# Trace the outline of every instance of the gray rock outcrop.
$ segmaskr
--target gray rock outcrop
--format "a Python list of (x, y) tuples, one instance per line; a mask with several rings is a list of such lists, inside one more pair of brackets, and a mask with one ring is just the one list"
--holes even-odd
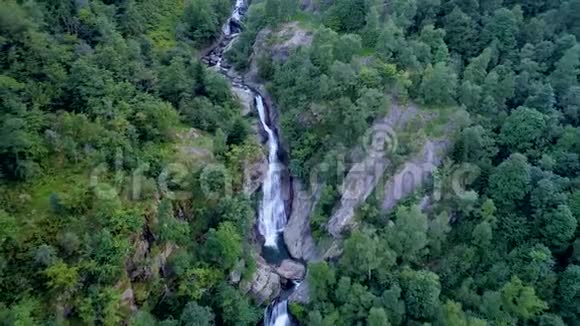
[[(402, 169), (385, 183), (384, 175), (388, 167), (393, 163), (389, 161), (389, 154), (395, 152), (398, 143), (397, 132), (404, 129), (409, 122), (419, 116), (428, 121), (434, 117), (423, 113), (414, 105), (402, 106), (393, 103), (388, 115), (374, 124), (367, 132), (363, 138), (364, 156), (358, 163), (353, 165), (342, 184), (342, 197), (327, 225), (328, 232), (335, 238), (339, 238), (344, 231), (357, 225), (354, 218), (356, 208), (364, 202), (376, 187), (384, 187), (384, 196), (381, 200), (383, 210), (388, 210), (395, 206), (399, 201), (425, 183), (428, 178), (442, 161), (449, 146), (449, 141), (443, 140), (427, 139), (417, 154), (404, 164)], [(326, 258), (333, 257), (341, 252), (335, 248), (322, 255)], [(451, 132), (454, 127), (449, 127), (446, 132)]]
[(328, 231), (333, 237), (338, 238), (344, 230), (354, 227), (355, 223), (354, 219), (355, 209), (361, 204), (365, 202), (368, 197), (373, 191), (382, 177), (389, 162), (385, 158), (379, 157), (373, 157), (371, 156), (366, 158), (361, 162), (354, 165), (348, 173), (342, 185), (342, 197), (338, 208), (332, 216), (327, 226)]
[(126, 307), (132, 312), (134, 312), (138, 310), (138, 308), (135, 303), (134, 292), (132, 288), (128, 286), (128, 289), (127, 287), (123, 293), (122, 292), (121, 299), (122, 305)]
[(240, 283), (244, 269), (246, 268), (245, 262), (246, 261), (242, 259), (237, 262), (235, 267), (232, 270), (229, 275), (229, 280), (231, 284), (236, 284)]
[[(268, 28), (261, 30), (257, 35), (254, 44), (251, 59), (250, 69), (245, 76), (245, 81), (258, 81), (258, 72), (257, 59), (263, 56), (267, 56), (276, 61), (286, 61), (293, 49), (302, 46), (306, 46), (310, 45), (313, 39), (313, 33), (300, 27), (297, 22), (290, 22), (279, 27), (275, 32)], [(276, 42), (268, 42), (272, 39), (276, 40)]]
[(251, 91), (248, 89), (240, 87), (232, 86), (231, 88), (233, 92), (239, 101), (242, 105), (242, 115), (245, 116), (249, 114), (253, 109), (253, 105), (254, 97)]
[(240, 287), (243, 292), (248, 293), (255, 298), (258, 303), (262, 303), (271, 300), (279, 295), (281, 289), (280, 276), (275, 272), (271, 266), (266, 263), (262, 257), (258, 256), (256, 258), (256, 270), (251, 280), (249, 281), (243, 281), (240, 283)]
[(449, 144), (449, 141), (443, 141), (427, 140), (420, 152), (411, 160), (406, 162), (398, 172), (386, 182), (383, 192), (385, 196), (382, 202), (382, 209), (386, 211), (390, 210), (395, 207), (397, 203), (427, 182), (432, 176), (437, 167), (441, 164)]
[(252, 195), (261, 185), (264, 179), (268, 169), (268, 162), (266, 157), (264, 153), (260, 153), (259, 159), (253, 162), (249, 162), (245, 163), (243, 168), (244, 180), (243, 190), (246, 195)]
[(294, 180), (293, 185), (294, 195), (292, 203), (292, 212), (283, 234), (285, 243), (290, 254), (294, 259), (309, 261), (318, 259), (318, 254), (315, 242), (311, 234), (310, 223), (309, 217), (319, 196), (319, 190), (317, 186), (313, 191), (313, 195), (309, 193), (298, 180)]
[(304, 280), (296, 287), (292, 293), (288, 298), (289, 302), (293, 302), (305, 304), (309, 303), (310, 299), (309, 292), (309, 288), (308, 281)]
[(290, 259), (282, 260), (282, 263), (276, 268), (276, 272), (282, 277), (288, 280), (301, 280), (304, 278), (306, 269), (304, 265), (296, 261)]

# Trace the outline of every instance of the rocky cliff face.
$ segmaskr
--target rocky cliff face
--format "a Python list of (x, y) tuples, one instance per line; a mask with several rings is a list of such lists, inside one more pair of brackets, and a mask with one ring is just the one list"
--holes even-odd
[(428, 140), (424, 145), (419, 153), (414, 156), (411, 160), (407, 161), (399, 171), (387, 181), (384, 187), (384, 197), (382, 203), (382, 209), (386, 211), (390, 210), (395, 207), (399, 201), (409, 195), (415, 190), (419, 188), (431, 178), (436, 168), (441, 165), (442, 161), (449, 146), (449, 142), (445, 140)]
[[(291, 22), (281, 26), (274, 31), (268, 28), (261, 30), (256, 37), (253, 47), (253, 51), (250, 57), (250, 68), (243, 76), (244, 82), (260, 93), (268, 110), (270, 120), (272, 126), (278, 126), (279, 111), (270, 95), (267, 91), (261, 79), (258, 74), (258, 59), (262, 57), (269, 57), (276, 61), (285, 61), (293, 50), (301, 46), (309, 46), (313, 38), (313, 33), (300, 27), (297, 22)], [(287, 152), (287, 148), (283, 133), (277, 130), (279, 141)]]
[(243, 169), (244, 177), (244, 181), (243, 190), (246, 195), (250, 196), (258, 190), (262, 183), (264, 179), (267, 172), (268, 166), (268, 162), (266, 157), (264, 153), (260, 153), (259, 157), (256, 161), (252, 162), (246, 162)]
[(288, 299), (290, 302), (294, 302), (306, 304), (310, 301), (309, 292), (309, 285), (307, 280), (302, 281), (289, 297)]
[(289, 259), (285, 259), (287, 260), (282, 261), (280, 265), (276, 269), (276, 273), (287, 280), (301, 280), (304, 278), (306, 270), (304, 265), (296, 261)]
[(382, 177), (389, 163), (388, 159), (381, 157), (368, 156), (362, 161), (355, 164), (348, 173), (342, 186), (342, 196), (338, 208), (332, 216), (327, 225), (328, 232), (335, 238), (339, 238), (344, 230), (354, 227), (354, 219), (355, 209), (364, 202), (373, 191)]
[(253, 112), (253, 103), (254, 99), (253, 95), (251, 91), (240, 87), (232, 87), (232, 90), (234, 94), (242, 105), (242, 112), (241, 112), (243, 116), (246, 116), (252, 112)]
[(308, 192), (298, 180), (293, 181), (294, 196), (292, 206), (293, 210), (287, 225), (284, 231), (284, 239), (291, 256), (295, 259), (306, 261), (316, 260), (319, 256), (317, 251), (316, 244), (311, 234), (309, 218), (311, 214), (315, 204), (319, 197), (319, 189), (313, 189), (313, 193)]
[[(269, 118), (273, 125), (278, 126), (278, 109), (259, 78), (258, 73), (257, 59), (263, 56), (267, 56), (279, 61), (285, 61), (293, 50), (300, 46), (306, 46), (311, 45), (313, 33), (302, 28), (295, 22), (283, 25), (276, 30), (266, 29), (259, 32), (254, 43), (249, 71), (243, 77), (245, 83), (249, 85), (261, 94), (266, 105), (269, 109)], [(300, 185), (298, 181), (293, 181), (293, 187), (285, 187), (285, 198), (291, 199), (291, 203), (287, 203), (292, 212), (284, 232), (284, 238), (291, 257), (295, 259), (308, 261), (316, 258), (317, 254), (314, 240), (310, 234), (309, 217), (318, 194), (318, 189), (311, 194)], [(281, 144), (284, 149), (282, 156), (287, 156), (287, 148), (282, 130), (276, 130)], [(282, 157), (283, 162), (286, 157)]]
[(267, 264), (265, 260), (260, 256), (256, 256), (256, 270), (251, 280), (249, 281), (242, 281), (240, 284), (240, 288), (243, 292), (252, 294), (250, 295), (255, 298), (259, 304), (270, 301), (280, 294), (281, 286), (281, 277), (275, 272), (274, 268)]
[[(389, 113), (386, 117), (376, 122), (369, 132), (370, 136), (379, 138), (365, 140), (365, 154), (359, 163), (353, 165), (342, 185), (343, 193), (339, 203), (327, 225), (328, 232), (335, 238), (339, 238), (345, 230), (355, 227), (354, 215), (356, 208), (364, 202), (376, 187), (384, 187), (383, 197), (381, 201), (383, 210), (390, 210), (402, 199), (423, 185), (441, 163), (449, 146), (449, 142), (444, 139), (429, 139), (422, 145), (418, 153), (411, 157), (396, 174), (388, 178), (384, 176), (386, 169), (392, 164), (389, 160), (389, 148), (397, 145), (396, 135), (398, 131), (403, 130), (410, 121), (422, 113), (414, 105), (404, 106), (393, 104)], [(335, 243), (328, 252), (323, 255), (326, 259), (341, 254)], [(427, 120), (434, 117), (425, 117)], [(380, 144), (374, 144), (376, 140)]]

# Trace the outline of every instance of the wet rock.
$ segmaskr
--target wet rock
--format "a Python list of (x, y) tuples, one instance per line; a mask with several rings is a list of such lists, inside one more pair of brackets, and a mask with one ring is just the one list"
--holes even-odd
[(299, 284), (288, 298), (289, 302), (293, 302), (305, 304), (309, 303), (310, 299), (309, 294), (309, 287), (308, 282), (309, 281), (305, 280)]
[(303, 280), (306, 270), (304, 265), (296, 261), (290, 259), (286, 259), (276, 268), (276, 272), (282, 277), (289, 280)]
[(250, 90), (246, 88), (241, 87), (237, 87), (233, 86), (232, 90), (242, 105), (242, 115), (245, 116), (252, 112), (253, 108), (254, 96)]
[(258, 256), (256, 258), (256, 270), (250, 282), (244, 281), (240, 283), (240, 288), (243, 292), (248, 293), (260, 304), (271, 300), (279, 295), (281, 289), (280, 276), (274, 271), (272, 267), (267, 264), (262, 257)]
[(313, 194), (307, 192), (298, 180), (293, 180), (293, 186), (294, 194), (292, 204), (292, 212), (283, 234), (285, 243), (290, 254), (294, 259), (309, 261), (317, 259), (318, 255), (315, 242), (311, 234), (310, 225), (310, 216), (319, 197), (319, 189), (314, 189)]
[(232, 33), (238, 33), (243, 30), (242, 24), (241, 22), (237, 20), (232, 18), (230, 21), (230, 29)]

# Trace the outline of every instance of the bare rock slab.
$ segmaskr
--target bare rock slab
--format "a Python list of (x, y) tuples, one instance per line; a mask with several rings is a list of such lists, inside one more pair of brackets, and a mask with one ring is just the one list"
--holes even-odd
[(293, 302), (305, 304), (309, 303), (310, 299), (309, 292), (309, 287), (308, 282), (309, 281), (305, 280), (299, 284), (288, 298), (289, 302)]
[(278, 296), (281, 290), (280, 276), (275, 272), (273, 268), (266, 263), (262, 257), (258, 256), (256, 258), (256, 270), (250, 282), (244, 281), (240, 283), (240, 287), (243, 292), (248, 293), (260, 304), (271, 300)]
[(301, 280), (304, 278), (306, 270), (304, 265), (300, 263), (290, 259), (286, 259), (276, 268), (276, 272), (282, 277), (289, 280)]
[(319, 196), (319, 190), (314, 188), (313, 195), (306, 191), (299, 181), (295, 180), (293, 182), (294, 195), (292, 205), (292, 212), (283, 234), (285, 243), (290, 254), (293, 258), (306, 261), (316, 260), (318, 256), (316, 245), (311, 233), (310, 224), (310, 215)]

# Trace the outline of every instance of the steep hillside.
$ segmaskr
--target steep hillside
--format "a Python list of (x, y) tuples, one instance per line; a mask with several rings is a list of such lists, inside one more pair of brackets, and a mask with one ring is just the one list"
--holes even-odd
[[(248, 195), (256, 189), (246, 177), (243, 169), (264, 157), (238, 102), (232, 95), (226, 79), (206, 69), (193, 53), (214, 41), (231, 9), (230, 1), (192, 1), (170, 0), (118, 1), (5, 1), (0, 8), (0, 94), (0, 288), (0, 325), (76, 324), (135, 325), (210, 323), (231, 324), (254, 324), (262, 314), (245, 295), (229, 284), (229, 274), (235, 267), (241, 278), (249, 280), (255, 268), (248, 239), (254, 219), (253, 204)], [(236, 265), (243, 258), (246, 262), (242, 270)]]
[[(315, 325), (462, 324), (574, 325), (579, 322), (578, 212), (580, 163), (578, 104), (580, 65), (576, 0), (550, 1), (410, 1), (340, 0), (303, 3), (301, 12), (297, 2), (278, 0), (257, 1), (248, 18), (248, 28), (229, 54), (239, 69), (246, 69), (266, 83), (280, 114), (280, 127), (289, 150), (291, 172), (304, 200), (298, 203), (284, 235), (293, 256), (315, 261), (308, 268), (309, 303), (291, 306), (294, 314), (302, 323)], [(293, 25), (309, 31), (313, 38), (300, 46), (283, 49), (278, 56), (272, 50), (299, 35)], [(263, 35), (269, 35), (264, 56), (252, 43), (263, 44)], [(400, 111), (411, 117), (398, 128)], [(304, 300), (303, 284), (296, 293)], [(333, 258), (322, 263), (319, 258)]]

